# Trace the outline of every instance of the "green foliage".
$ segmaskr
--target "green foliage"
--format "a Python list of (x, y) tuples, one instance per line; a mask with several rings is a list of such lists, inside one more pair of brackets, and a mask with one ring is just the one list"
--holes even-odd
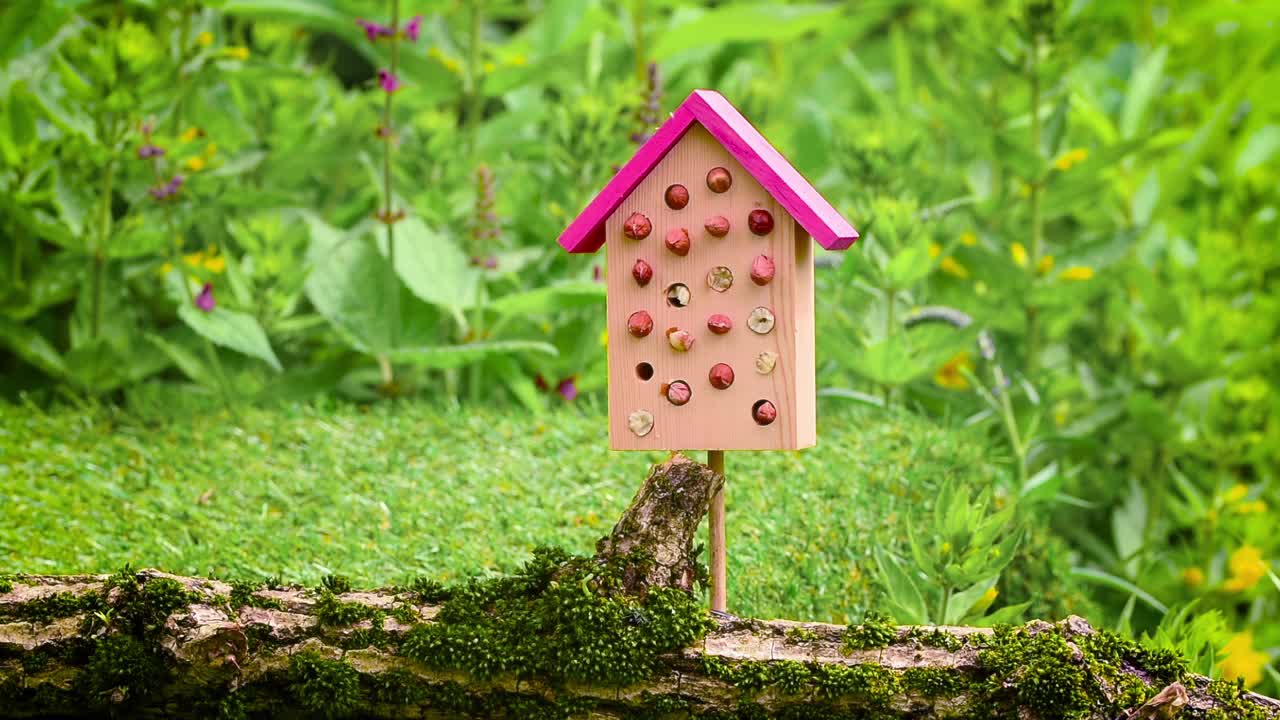
[(300, 708), (314, 715), (329, 718), (347, 717), (360, 707), (359, 673), (350, 665), (342, 661), (327, 659), (312, 651), (304, 651), (291, 655), (287, 676), (290, 692)]
[(621, 582), (627, 566), (648, 561), (639, 557), (620, 560), (611, 565), (599, 565), (589, 558), (573, 558), (558, 550), (540, 549), (515, 575), (489, 580), (473, 580), (455, 587), (433, 622), (415, 627), (404, 639), (399, 652), (434, 668), (463, 670), (482, 680), (500, 674), (543, 677), (560, 680), (624, 685), (644, 679), (654, 670), (658, 654), (690, 646), (711, 627), (699, 600), (682, 591), (665, 588), (650, 588), (641, 599), (623, 593)]
[(849, 650), (860, 650), (885, 647), (893, 642), (897, 638), (898, 630), (897, 626), (889, 616), (874, 612), (870, 612), (864, 617), (862, 622), (856, 625), (849, 625), (844, 632), (842, 639), (842, 648)]

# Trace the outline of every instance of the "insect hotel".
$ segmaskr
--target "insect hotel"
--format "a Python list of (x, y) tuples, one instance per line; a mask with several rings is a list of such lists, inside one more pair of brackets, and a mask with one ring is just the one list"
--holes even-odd
[(829, 250), (845, 250), (859, 237), (856, 231), (726, 99), (714, 91), (695, 90), (558, 238), (568, 253), (592, 253), (606, 246), (607, 262), (609, 435), (611, 449), (776, 450), (806, 448), (816, 443), (816, 415), (813, 240)]

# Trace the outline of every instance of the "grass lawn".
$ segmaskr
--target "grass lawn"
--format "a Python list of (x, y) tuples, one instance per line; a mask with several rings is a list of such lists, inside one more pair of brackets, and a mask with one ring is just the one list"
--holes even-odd
[[(402, 582), (420, 573), (446, 581), (518, 565), (538, 544), (555, 544), (585, 555), (618, 516), (660, 453), (609, 453), (600, 410), (568, 406), (540, 419), (492, 410), (444, 410), (409, 403), (362, 406), (328, 403), (163, 421), (140, 419), (109, 410), (43, 412), (29, 407), (0, 404), (0, 572), (61, 573), (116, 570), (126, 563), (184, 573), (250, 579), (273, 576), (312, 584), (332, 572), (365, 586)], [(961, 431), (942, 429), (905, 413), (890, 415), (833, 401), (821, 406), (819, 447), (801, 452), (728, 453), (728, 535), (731, 609), (747, 615), (841, 621), (859, 615), (875, 593), (869, 551), (877, 543), (898, 544), (904, 536), (905, 511), (928, 500), (937, 481), (959, 472), (976, 484), (994, 482), (998, 471), (986, 460), (981, 439)]]

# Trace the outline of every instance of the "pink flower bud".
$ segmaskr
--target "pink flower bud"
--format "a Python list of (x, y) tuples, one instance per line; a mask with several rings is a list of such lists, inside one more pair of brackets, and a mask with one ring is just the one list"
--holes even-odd
[(688, 255), (691, 247), (691, 241), (687, 229), (683, 228), (675, 228), (668, 232), (665, 241), (666, 247), (674, 254), (682, 257)]
[(728, 219), (720, 215), (709, 217), (705, 222), (704, 227), (707, 233), (717, 238), (722, 238), (726, 236), (730, 229), (730, 224)]
[(679, 352), (685, 352), (690, 350), (695, 341), (695, 337), (690, 332), (676, 328), (670, 328), (667, 332), (667, 338), (669, 343), (673, 349)]
[(773, 278), (775, 274), (775, 264), (773, 260), (767, 256), (762, 254), (756, 257), (752, 263), (750, 275), (753, 282), (760, 286), (767, 285)]
[(649, 283), (653, 276), (653, 268), (645, 261), (638, 258), (633, 266), (632, 273), (634, 279), (640, 287), (644, 287)]
[(757, 209), (750, 212), (748, 218), (748, 226), (751, 232), (759, 236), (766, 235), (771, 232), (774, 226), (774, 221), (773, 217), (769, 211), (762, 209)]
[(707, 321), (707, 327), (713, 334), (722, 335), (728, 333), (732, 328), (732, 320), (728, 315), (722, 314), (712, 314)]
[(623, 231), (625, 236), (634, 240), (640, 240), (645, 238), (651, 233), (652, 227), (651, 221), (644, 215), (637, 212), (630, 215), (623, 224)]
[(711, 385), (718, 389), (726, 389), (732, 385), (734, 381), (734, 373), (731, 367), (725, 363), (718, 363), (711, 368), (708, 378)]
[(685, 382), (680, 380), (676, 380), (664, 386), (663, 391), (666, 397), (673, 405), (680, 406), (686, 404), (690, 401), (692, 393), (690, 386)]
[(633, 313), (628, 319), (628, 332), (633, 336), (639, 338), (645, 337), (651, 333), (654, 325), (654, 321), (648, 312), (641, 310)]
[(666, 203), (669, 208), (677, 210), (682, 209), (688, 205), (690, 197), (687, 188), (680, 184), (673, 184), (666, 189), (664, 198)]
[(775, 421), (777, 416), (777, 410), (773, 403), (766, 400), (760, 400), (755, 403), (752, 410), (752, 417), (757, 424), (764, 426), (768, 425)]

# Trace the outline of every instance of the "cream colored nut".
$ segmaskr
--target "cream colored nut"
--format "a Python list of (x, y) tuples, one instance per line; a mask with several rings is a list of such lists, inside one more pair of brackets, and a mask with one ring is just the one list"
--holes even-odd
[(763, 335), (770, 333), (773, 329), (775, 324), (775, 317), (772, 311), (768, 308), (761, 306), (752, 310), (748, 318), (747, 323), (748, 327), (755, 333)]
[(758, 354), (755, 359), (755, 368), (757, 373), (764, 375), (772, 373), (776, 366), (778, 358), (778, 354), (771, 351), (765, 351)]
[(688, 306), (691, 298), (690, 288), (682, 283), (674, 283), (667, 288), (666, 292), (666, 296), (668, 304), (674, 307), (684, 307)]
[(643, 437), (650, 433), (653, 428), (654, 420), (652, 413), (646, 410), (638, 410), (631, 413), (628, 417), (628, 427), (636, 436)]
[(707, 277), (707, 283), (710, 288), (718, 292), (725, 292), (732, 286), (733, 280), (733, 275), (731, 270), (725, 266), (716, 266), (709, 271)]

